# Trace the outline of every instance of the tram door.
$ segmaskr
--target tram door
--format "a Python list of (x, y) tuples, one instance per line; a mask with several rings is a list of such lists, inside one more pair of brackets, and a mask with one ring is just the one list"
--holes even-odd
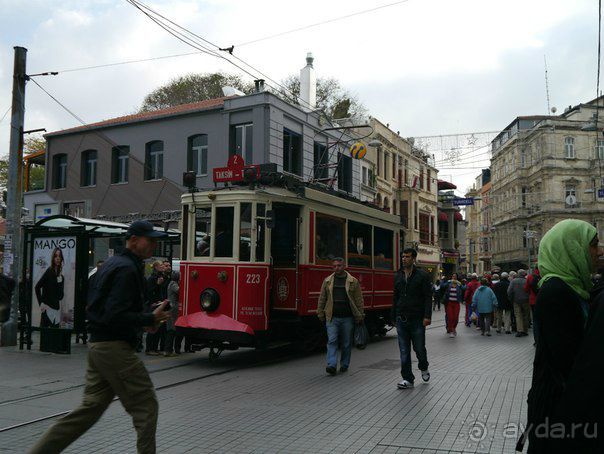
[(299, 228), (300, 206), (296, 205), (277, 203), (273, 203), (272, 208), (274, 215), (275, 224), (271, 231), (271, 253), (273, 269), (272, 290), (272, 309), (283, 310), (296, 310), (297, 292), (297, 267), (299, 259)]

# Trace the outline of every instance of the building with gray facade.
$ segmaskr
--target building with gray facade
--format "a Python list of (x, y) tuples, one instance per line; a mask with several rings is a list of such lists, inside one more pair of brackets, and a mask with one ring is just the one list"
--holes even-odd
[(145, 218), (158, 222), (165, 221), (177, 222), (180, 215), (180, 197), (186, 189), (182, 184), (183, 171), (193, 171), (197, 174), (197, 188), (213, 187), (212, 168), (225, 166), (230, 155), (240, 154), (247, 164), (275, 163), (278, 171), (305, 181), (313, 180), (327, 182), (335, 174), (334, 189), (360, 199), (360, 163), (349, 156), (348, 146), (353, 138), (346, 136), (340, 141), (340, 131), (322, 131), (330, 126), (321, 113), (286, 102), (274, 94), (264, 91), (259, 83), (259, 90), (251, 95), (226, 97), (121, 117), (47, 134), (45, 189), (25, 193), (25, 204), (36, 221), (49, 215), (62, 214), (127, 222), (132, 219)]

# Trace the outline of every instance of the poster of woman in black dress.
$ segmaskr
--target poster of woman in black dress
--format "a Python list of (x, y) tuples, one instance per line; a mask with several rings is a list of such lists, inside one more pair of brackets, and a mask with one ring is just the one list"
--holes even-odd
[(62, 249), (56, 246), (53, 251), (51, 257), (50, 265), (37, 282), (35, 286), (35, 291), (41, 314), (40, 323), (40, 327), (52, 327), (56, 328), (60, 327), (61, 317), (61, 301), (64, 297), (64, 285), (63, 266), (65, 262)]

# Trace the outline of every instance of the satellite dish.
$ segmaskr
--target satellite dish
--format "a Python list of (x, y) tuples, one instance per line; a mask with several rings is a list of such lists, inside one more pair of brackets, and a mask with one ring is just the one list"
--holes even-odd
[(223, 94), (225, 97), (234, 96), (245, 96), (245, 93), (233, 87), (227, 86), (223, 86), (222, 89)]
[(555, 106), (551, 108), (551, 111), (554, 115), (557, 111), (557, 108)]

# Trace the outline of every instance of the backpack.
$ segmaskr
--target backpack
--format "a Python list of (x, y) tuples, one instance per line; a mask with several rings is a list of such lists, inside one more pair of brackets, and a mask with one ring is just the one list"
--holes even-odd
[(532, 275), (531, 288), (535, 295), (539, 293), (539, 289), (538, 284), (541, 278), (541, 276), (533, 273)]

